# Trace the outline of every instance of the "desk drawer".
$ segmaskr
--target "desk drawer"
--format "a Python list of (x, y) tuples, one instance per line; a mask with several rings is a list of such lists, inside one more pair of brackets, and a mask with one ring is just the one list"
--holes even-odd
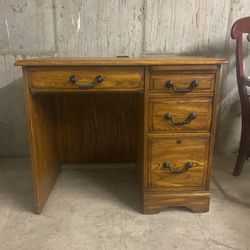
[(188, 98), (172, 98), (164, 99), (159, 98), (159, 99), (150, 99), (149, 122), (149, 130), (158, 132), (169, 131), (189, 131), (193, 132), (202, 131), (208, 131), (210, 130), (212, 114), (212, 98), (198, 98), (194, 99)]
[(163, 75), (151, 75), (150, 78), (150, 92), (170, 93), (174, 95), (180, 95), (192, 93), (196, 93), (203, 92), (201, 93), (214, 92), (215, 74), (165, 74)]
[(139, 67), (94, 67), (57, 67), (37, 68), (33, 68), (30, 72), (30, 86), (31, 90), (36, 91), (96, 91), (135, 91), (143, 89), (143, 79), (144, 77), (143, 72), (143, 68)]
[(153, 188), (184, 189), (200, 189), (204, 188), (206, 177), (208, 161), (209, 143), (209, 135), (198, 135), (190, 136), (186, 134), (180, 134), (178, 135), (174, 135), (162, 138), (153, 138), (149, 139), (149, 187)]

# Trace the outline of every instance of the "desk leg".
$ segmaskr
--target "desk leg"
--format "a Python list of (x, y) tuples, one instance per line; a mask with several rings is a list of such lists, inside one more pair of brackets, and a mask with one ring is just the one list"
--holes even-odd
[(28, 125), (30, 144), (30, 149), (32, 165), (32, 173), (35, 204), (35, 213), (40, 214), (47, 200), (51, 190), (61, 169), (59, 152), (57, 138), (57, 130), (56, 107), (56, 96), (54, 95), (39, 94), (33, 95), (29, 92), (29, 81), (26, 69), (23, 69), (25, 94), (26, 98), (26, 108), (28, 121)]

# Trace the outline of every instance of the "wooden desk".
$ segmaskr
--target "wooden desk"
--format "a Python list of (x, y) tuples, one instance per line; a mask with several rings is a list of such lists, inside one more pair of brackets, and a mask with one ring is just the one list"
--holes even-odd
[(23, 74), (26, 97), (29, 131), (36, 213), (41, 213), (46, 201), (60, 171), (62, 164), (67, 163), (100, 163), (137, 162), (140, 179), (140, 187), (142, 195), (143, 213), (156, 213), (166, 207), (173, 206), (185, 206), (196, 212), (205, 212), (209, 210), (209, 179), (211, 167), (214, 141), (217, 93), (221, 64), (227, 62), (223, 59), (191, 57), (159, 58), (83, 58), (20, 60), (15, 64), (23, 67)]

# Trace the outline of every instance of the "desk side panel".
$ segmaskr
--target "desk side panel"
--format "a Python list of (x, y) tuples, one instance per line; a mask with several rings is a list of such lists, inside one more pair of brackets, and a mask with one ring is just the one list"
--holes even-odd
[(60, 160), (60, 156), (58, 148), (57, 133), (57, 124), (56, 101), (56, 95), (31, 95), (29, 88), (29, 77), (27, 68), (23, 66), (24, 90), (25, 88), (26, 107), (28, 123), (29, 137), (32, 166), (32, 173), (35, 204), (35, 212), (40, 214), (47, 200), (51, 190), (61, 169)]

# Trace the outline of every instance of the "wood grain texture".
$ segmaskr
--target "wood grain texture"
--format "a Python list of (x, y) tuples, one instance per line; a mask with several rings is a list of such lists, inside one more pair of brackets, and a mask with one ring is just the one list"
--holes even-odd
[[(149, 174), (148, 185), (148, 189), (157, 188), (158, 191), (164, 188), (168, 191), (175, 190), (175, 191), (190, 190), (204, 190), (206, 180), (209, 146), (209, 138), (207, 135), (187, 134), (179, 134), (175, 135), (171, 134), (170, 136), (152, 137), (149, 138), (149, 156), (148, 168)], [(170, 172), (169, 169), (164, 168), (164, 163), (168, 161), (171, 165), (171, 168), (179, 170), (184, 168), (186, 162), (190, 162), (194, 165), (184, 173), (176, 174)]]
[(126, 58), (108, 57), (104, 58), (98, 57), (88, 57), (62, 58), (64, 57), (58, 58), (43, 58), (35, 59), (17, 60), (15, 64), (17, 66), (122, 66), (127, 65), (125, 66), (144, 65), (203, 65), (203, 64), (207, 65), (211, 65), (224, 64), (228, 62), (223, 58), (198, 57), (192, 56), (159, 56), (157, 57), (151, 56), (143, 57), (136, 57)]
[(30, 143), (30, 148), (32, 167), (33, 184), (35, 201), (35, 212), (39, 214), (42, 210), (59, 173), (61, 168), (60, 161), (60, 156), (58, 148), (57, 133), (57, 120), (55, 96), (51, 95), (31, 95), (28, 88), (28, 78), (27, 71), (24, 67), (23, 71), (25, 88), (26, 105)]
[[(217, 69), (217, 65), (208, 65), (204, 64), (196, 65), (180, 65), (176, 64), (178, 65), (154, 65), (150, 67), (150, 71), (151, 75), (156, 74), (165, 74), (169, 73), (184, 74), (186, 73), (191, 74), (210, 74), (215, 73), (216, 69)], [(181, 58), (187, 58), (182, 56), (181, 56)]]
[(212, 169), (213, 161), (214, 150), (216, 131), (216, 125), (218, 113), (217, 115), (218, 106), (219, 92), (219, 87), (222, 75), (221, 66), (222, 65), (218, 65), (217, 68), (216, 76), (215, 87), (213, 103), (212, 119), (211, 126), (211, 130), (210, 132), (211, 136), (210, 143), (208, 168), (207, 171), (206, 190), (209, 190), (210, 184), (210, 177)]
[(137, 150), (137, 136), (138, 98), (140, 98), (140, 94), (107, 94), (103, 95), (91, 93), (87, 95), (63, 94), (58, 95), (59, 99), (59, 104), (58, 108), (59, 116), (59, 138), (62, 162), (65, 163), (104, 163), (135, 162)]
[[(46, 68), (35, 68), (30, 71), (30, 81), (31, 83), (30, 88), (32, 92), (52, 92), (53, 90), (57, 92), (64, 91), (78, 91), (88, 92), (105, 91), (137, 91), (143, 89), (143, 85), (144, 69), (141, 67), (81, 67), (74, 67), (72, 70), (72, 67), (48, 67)], [(71, 76), (75, 76), (78, 78), (79, 84), (83, 85), (90, 84), (94, 81), (97, 76), (102, 76), (104, 81), (93, 88), (89, 89), (85, 89), (80, 87), (73, 83), (71, 83), (69, 79)]]
[[(183, 88), (187, 88), (191, 86), (192, 81), (197, 81), (198, 85), (198, 86), (193, 89), (190, 93), (209, 92), (213, 92), (214, 88), (214, 84), (215, 76), (214, 74), (175, 74), (166, 74), (162, 75), (151, 75), (150, 88), (150, 92), (173, 93), (177, 95), (184, 95), (179, 93), (176, 94), (172, 89), (168, 88), (167, 87), (166, 85), (168, 81), (172, 81), (173, 83), (174, 88), (180, 89)], [(189, 94), (188, 92), (187, 95)]]
[(141, 108), (144, 108), (139, 111), (139, 112), (141, 118), (142, 124), (141, 122), (141, 127), (138, 128), (138, 133), (140, 141), (139, 143), (139, 147), (140, 147), (138, 151), (140, 154), (138, 156), (139, 163), (138, 167), (140, 168), (140, 172), (141, 176), (139, 176), (140, 182), (140, 190), (142, 195), (143, 195), (147, 188), (147, 179), (148, 174), (147, 167), (146, 168), (148, 161), (148, 130), (149, 110), (149, 101), (148, 103), (149, 97), (148, 93), (149, 89), (149, 88), (150, 67), (146, 66), (145, 68), (144, 89), (144, 94), (142, 99), (141, 100)]
[[(133, 64), (128, 67), (114, 67), (113, 63), (119, 63), (123, 60), (112, 61), (110, 66), (101, 67), (98, 63), (98, 59), (93, 66), (83, 67), (69, 63), (68, 67), (51, 67), (38, 67), (36, 61), (29, 71), (24, 67), (25, 88), (28, 96), (27, 103), (28, 107), (31, 138), (31, 146), (33, 161), (33, 171), (34, 187), (37, 204), (37, 212), (40, 212), (52, 187), (60, 168), (60, 163), (96, 163), (137, 162), (144, 209), (145, 213), (158, 212), (165, 207), (172, 206), (185, 206), (196, 212), (204, 212), (209, 210), (209, 176), (210, 172), (214, 137), (214, 123), (216, 111), (216, 101), (220, 63), (207, 65), (207, 61), (203, 61), (204, 64), (190, 64), (160, 65), (161, 59), (152, 61), (151, 67), (148, 60), (139, 62), (147, 64), (138, 67)], [(96, 92), (82, 93), (84, 92), (72, 93), (66, 87), (66, 93), (55, 93), (54, 88), (65, 84), (65, 73), (77, 74), (81, 82), (83, 78), (90, 79), (102, 69), (110, 77), (108, 83), (113, 87), (119, 80), (121, 86), (128, 84), (131, 75), (133, 81), (142, 83), (140, 91), (133, 93), (127, 93), (123, 87), (119, 93), (104, 93), (106, 89), (99, 88)], [(149, 89), (152, 79), (159, 76), (167, 79), (169, 75), (174, 76), (178, 80), (181, 74), (181, 82), (187, 83), (194, 75), (199, 77), (209, 79), (210, 83), (206, 89), (209, 95), (201, 89), (192, 95), (184, 95), (164, 94), (162, 90), (150, 93)], [(182, 127), (177, 127), (168, 120), (166, 113), (172, 114), (173, 122), (185, 120), (190, 113), (196, 113), (195, 119)], [(40, 87), (45, 85), (49, 93), (32, 93), (31, 84), (31, 80)], [(41, 145), (45, 145), (52, 139), (49, 147), (41, 148)], [(183, 58), (178, 58), (179, 62), (183, 62)], [(27, 77), (30, 72), (32, 77)], [(62, 62), (67, 64), (67, 60)]]
[[(149, 92), (149, 121), (149, 143), (147, 169), (145, 168), (146, 175), (148, 179), (147, 186), (144, 190), (144, 199), (143, 212), (148, 214), (157, 213), (167, 207), (176, 206), (184, 206), (190, 209), (194, 212), (207, 212), (209, 209), (209, 192), (209, 178), (211, 169), (213, 152), (217, 95), (220, 66), (213, 68), (207, 68), (203, 65), (195, 66), (184, 65), (182, 66), (174, 65), (170, 66), (152, 66), (149, 77), (152, 88), (152, 79), (163, 79), (164, 77), (175, 76), (183, 82), (190, 80), (190, 76), (195, 75), (203, 75), (210, 76), (210, 84), (196, 92), (184, 94), (168, 93), (164, 93), (163, 89)], [(173, 130), (153, 130), (153, 122), (155, 114), (161, 113), (160, 117), (162, 122), (166, 107), (170, 110), (175, 110), (177, 114), (181, 114), (188, 107), (201, 109), (204, 116), (203, 119), (207, 134), (199, 134), (199, 129), (189, 130), (187, 134), (173, 134)], [(193, 166), (183, 173), (177, 175), (169, 172), (169, 168), (163, 168), (164, 163), (169, 162), (172, 169), (183, 170), (186, 162), (192, 162)], [(161, 107), (153, 111), (153, 105)], [(180, 137), (184, 138), (185, 144), (184, 144)], [(194, 156), (195, 160), (188, 160)], [(184, 126), (191, 126), (193, 120), (190, 124)]]
[(149, 192), (145, 192), (144, 195), (143, 213), (146, 214), (156, 214), (165, 209), (169, 207), (186, 207), (196, 213), (202, 213), (207, 212), (209, 211), (210, 195), (208, 192), (195, 192), (173, 193), (163, 193)]
[[(190, 131), (194, 132), (205, 131), (210, 131), (212, 111), (213, 98), (203, 98), (205, 99), (197, 98), (170, 98), (166, 99), (162, 98), (154, 99), (150, 99), (150, 111), (149, 130), (150, 132), (155, 131), (172, 131), (170, 132), (177, 131)], [(189, 123), (181, 126), (173, 125), (170, 120), (166, 120), (165, 115), (171, 113), (173, 122), (180, 121), (185, 121), (191, 113), (195, 113), (197, 117)]]

